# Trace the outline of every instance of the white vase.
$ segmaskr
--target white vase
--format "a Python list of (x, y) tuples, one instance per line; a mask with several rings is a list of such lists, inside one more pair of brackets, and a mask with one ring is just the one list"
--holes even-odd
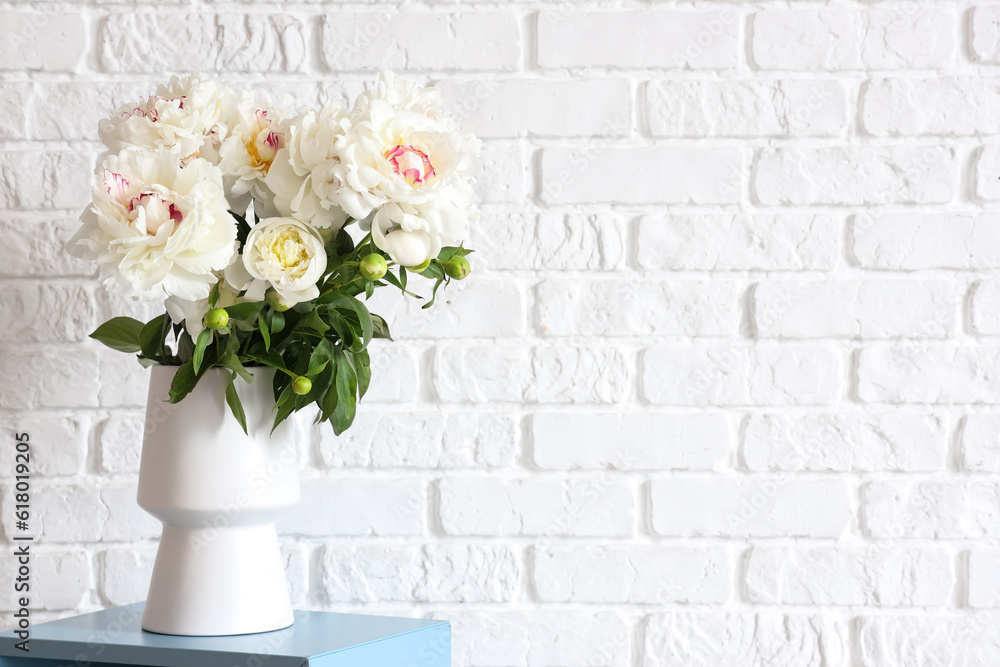
[(302, 435), (302, 413), (295, 413), (271, 434), (274, 401), (272, 391), (273, 368), (253, 368), (254, 383), (236, 382), (245, 411), (249, 434), (245, 434), (224, 401), (230, 372), (211, 368), (187, 397), (173, 405), (166, 402), (176, 367), (153, 366), (151, 375), (138, 485), (138, 505), (164, 523), (142, 622), (143, 629), (162, 634), (210, 636), (257, 633), (288, 627), (294, 621), (275, 525), (276, 519), (300, 500), (296, 439)]

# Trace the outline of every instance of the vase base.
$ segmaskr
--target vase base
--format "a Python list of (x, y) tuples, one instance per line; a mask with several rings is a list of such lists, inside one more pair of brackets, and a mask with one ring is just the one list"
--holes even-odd
[(256, 526), (228, 527), (221, 529), (190, 529), (165, 525), (155, 562), (142, 622), (142, 629), (159, 634), (189, 636), (219, 636), (253, 634), (273, 631), (289, 627), (294, 621), (280, 549), (273, 523)]

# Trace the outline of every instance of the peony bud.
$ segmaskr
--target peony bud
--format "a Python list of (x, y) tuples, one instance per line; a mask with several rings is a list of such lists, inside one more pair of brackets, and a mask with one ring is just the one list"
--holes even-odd
[(461, 280), (467, 277), (471, 271), (471, 265), (465, 257), (455, 256), (450, 259), (445, 265), (445, 271), (448, 276), (457, 280)]
[(310, 379), (303, 376), (299, 376), (293, 381), (292, 386), (293, 391), (295, 394), (300, 396), (308, 394), (312, 388), (312, 383)]
[(360, 263), (360, 272), (365, 279), (374, 281), (383, 277), (387, 271), (387, 263), (383, 256), (377, 253), (371, 253), (364, 257)]
[(276, 311), (281, 312), (287, 311), (293, 304), (286, 302), (277, 292), (271, 291), (265, 295), (265, 299), (270, 306)]
[(225, 329), (227, 327), (229, 320), (229, 315), (225, 309), (221, 308), (216, 308), (209, 311), (206, 314), (203, 321), (206, 327), (210, 329), (217, 330)]

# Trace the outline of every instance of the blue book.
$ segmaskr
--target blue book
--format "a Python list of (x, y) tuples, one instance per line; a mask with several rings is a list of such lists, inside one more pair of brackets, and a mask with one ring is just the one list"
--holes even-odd
[(266, 633), (217, 637), (187, 637), (155, 634), (141, 630), (143, 602), (31, 626), (26, 652), (16, 647), (21, 640), (14, 631), (0, 633), (0, 667), (91, 667), (134, 665), (172, 667), (450, 667), (450, 624), (443, 621), (322, 612), (295, 611), (295, 624), (285, 629)]

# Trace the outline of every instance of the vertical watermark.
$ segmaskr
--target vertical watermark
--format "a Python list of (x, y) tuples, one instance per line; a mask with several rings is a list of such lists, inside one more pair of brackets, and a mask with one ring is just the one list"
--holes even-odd
[(17, 532), (13, 536), (16, 573), (13, 581), (15, 604), (14, 620), (15, 624), (14, 634), (20, 640), (14, 644), (19, 651), (29, 652), (30, 628), (30, 614), (31, 560), (30, 543), (34, 538), (28, 534), (31, 523), (31, 512), (30, 508), (31, 486), (30, 435), (26, 432), (15, 433), (14, 444), (15, 451), (14, 464), (14, 525)]

